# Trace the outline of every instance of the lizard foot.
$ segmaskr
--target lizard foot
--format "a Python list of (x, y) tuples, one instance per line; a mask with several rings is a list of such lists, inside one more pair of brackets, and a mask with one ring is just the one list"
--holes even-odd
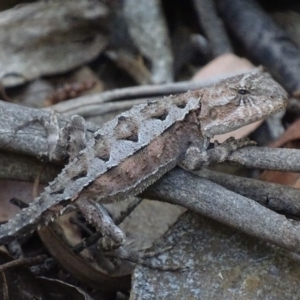
[(146, 253), (130, 250), (128, 250), (123, 247), (120, 248), (112, 252), (106, 253), (105, 254), (106, 256), (113, 257), (120, 259), (125, 260), (148, 267), (149, 268), (161, 271), (173, 271), (171, 272), (179, 271), (183, 271), (187, 269), (188, 268), (187, 266), (167, 265), (161, 265), (161, 264), (146, 260), (147, 259), (156, 257), (172, 249), (172, 246), (155, 251)]

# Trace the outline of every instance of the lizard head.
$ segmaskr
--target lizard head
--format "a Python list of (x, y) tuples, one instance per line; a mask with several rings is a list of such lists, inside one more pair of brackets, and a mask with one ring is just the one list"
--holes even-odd
[(206, 88), (201, 101), (200, 123), (202, 133), (208, 137), (213, 137), (214, 135), (232, 131), (238, 128), (265, 118), (285, 108), (288, 95), (286, 91), (275, 81), (268, 74), (255, 72), (240, 75), (226, 79), (215, 85)]

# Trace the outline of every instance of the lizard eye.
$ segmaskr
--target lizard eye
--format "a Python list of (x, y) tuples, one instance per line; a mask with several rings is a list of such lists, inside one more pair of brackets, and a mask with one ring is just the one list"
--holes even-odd
[(242, 95), (248, 94), (248, 91), (244, 89), (240, 89), (239, 88), (238, 93)]

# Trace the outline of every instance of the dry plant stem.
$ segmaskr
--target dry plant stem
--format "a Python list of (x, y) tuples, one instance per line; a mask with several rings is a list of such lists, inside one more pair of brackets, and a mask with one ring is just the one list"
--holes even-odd
[(138, 98), (156, 95), (156, 96), (173, 93), (178, 93), (183, 92), (190, 89), (196, 89), (208, 85), (208, 82), (195, 82), (187, 81), (185, 82), (173, 83), (158, 85), (138, 86), (119, 89), (104, 92), (97, 94), (86, 96), (79, 97), (62, 103), (57, 104), (51, 107), (57, 111), (69, 114), (73, 114), (73, 111), (79, 108), (84, 105), (91, 106), (102, 104), (105, 102), (120, 100), (130, 99), (134, 98)]
[(129, 54), (125, 51), (120, 50), (118, 51), (106, 51), (106, 56), (108, 56), (119, 68), (124, 70), (126, 72), (140, 85), (150, 84), (151, 82), (151, 74), (144, 64), (139, 61), (135, 56)]
[(97, 232), (91, 236), (84, 239), (83, 240), (83, 241), (79, 243), (72, 248), (72, 251), (76, 254), (80, 253), (80, 252), (94, 244), (103, 236), (101, 232)]
[(134, 201), (131, 202), (126, 208), (126, 209), (120, 212), (119, 216), (118, 216), (114, 219), (114, 223), (117, 225), (120, 225), (135, 209), (143, 200), (142, 198), (137, 198), (135, 197)]
[(47, 255), (41, 255), (36, 257), (30, 258), (23, 258), (12, 261), (4, 264), (0, 266), (0, 272), (2, 272), (10, 268), (17, 267), (21, 266), (28, 265), (38, 264), (44, 261), (47, 257)]
[[(118, 113), (122, 110), (128, 110), (134, 105), (145, 103), (150, 100), (148, 99), (150, 98), (138, 98), (140, 99), (132, 100), (126, 100), (99, 104), (92, 104), (92, 105), (81, 103), (83, 104), (78, 107), (76, 107), (72, 108), (72, 100), (62, 102), (51, 107), (50, 109), (55, 109), (55, 111), (62, 113), (67, 116), (78, 115), (80, 115), (86, 118), (104, 115), (108, 113), (114, 113), (112, 112)], [(61, 111), (59, 107), (58, 110), (56, 106), (62, 104), (66, 103), (67, 102), (71, 105), (71, 109), (66, 111), (64, 110)], [(151, 100), (158, 100), (155, 98), (151, 98)]]
[(87, 223), (86, 222), (75, 217), (70, 217), (69, 222), (72, 224), (76, 225), (80, 231), (91, 236), (94, 233), (92, 229), (89, 228)]
[(46, 164), (41, 162), (35, 158), (24, 155), (12, 153), (8, 153), (0, 151), (0, 166), (1, 164), (0, 173), (0, 179), (14, 180), (27, 181), (32, 182), (36, 178), (37, 174), (43, 166), (44, 171), (41, 175), (41, 183), (47, 183), (53, 179), (58, 174), (61, 169), (59, 166), (52, 164)]
[[(254, 0), (243, 1), (235, 0), (217, 0), (220, 15), (226, 24), (237, 38), (242, 46), (251, 54), (254, 59), (269, 69), (271, 73), (275, 75), (284, 87), (291, 93), (300, 89), (299, 71), (300, 65), (300, 59), (299, 50), (295, 43), (289, 39), (287, 35), (271, 18)], [(253, 45), (255, 45), (255, 51), (253, 51)]]
[(51, 270), (55, 267), (57, 266), (57, 261), (56, 261), (51, 257), (48, 258), (40, 264), (35, 265), (30, 267), (30, 271), (35, 275), (38, 276), (43, 274)]
[(246, 233), (277, 245), (281, 247), (295, 252), (300, 253), (300, 223), (294, 222), (289, 220), (284, 216), (278, 214), (245, 197), (241, 196), (205, 179), (200, 180), (197, 176), (187, 173), (178, 168), (162, 177), (160, 181), (156, 183), (149, 189), (142, 193), (143, 196), (152, 199), (157, 199), (174, 204), (180, 205), (218, 221), (222, 223), (233, 227)]
[(125, 22), (130, 36), (135, 46), (138, 50), (151, 64), (151, 79), (152, 83), (160, 83), (173, 81), (173, 62), (174, 60), (171, 48), (171, 43), (166, 18), (163, 9), (161, 1), (155, 0), (150, 1), (146, 0), (128, 0), (123, 2), (123, 8), (122, 10)]
[(27, 208), (28, 206), (28, 204), (24, 202), (20, 199), (13, 197), (15, 198), (10, 199), (10, 203), (16, 206), (21, 209)]
[(2, 290), (3, 288), (2, 296), (3, 294), (3, 300), (9, 300), (9, 294), (7, 282), (5, 273), (3, 272), (1, 272)]
[(211, 53), (213, 57), (216, 57), (223, 54), (228, 53), (232, 53), (233, 51), (225, 29), (222, 21), (217, 14), (215, 6), (214, 1), (210, 0), (193, 0), (196, 11), (198, 15), (198, 19), (201, 24), (207, 38), (208, 38), (210, 45)]
[[(247, 146), (248, 147), (241, 148), (233, 152), (228, 156), (226, 157), (226, 161), (238, 163), (247, 167), (251, 168), (255, 168), (288, 172), (300, 172), (300, 150), (296, 149), (274, 148), (265, 147)], [(219, 163), (218, 157), (210, 156), (210, 164)], [(197, 168), (201, 167), (202, 159), (201, 156), (199, 164), (195, 164)], [(195, 160), (197, 163), (197, 157), (195, 154)]]
[(18, 240), (16, 240), (6, 245), (6, 248), (10, 256), (16, 259), (24, 258), (25, 257), (21, 244)]
[(254, 200), (270, 209), (278, 211), (292, 215), (300, 216), (300, 204), (299, 200), (300, 196), (300, 190), (290, 187), (283, 185), (252, 179), (231, 175), (204, 169), (200, 170), (196, 174), (202, 178), (207, 179), (216, 183), (224, 187), (241, 195)]
[(158, 85), (138, 86), (119, 89), (108, 91), (93, 95), (85, 96), (80, 97), (59, 103), (47, 109), (54, 109), (54, 110), (68, 115), (79, 114), (85, 117), (87, 113), (91, 113), (95, 108), (99, 109), (103, 104), (105, 102), (120, 100), (149, 97), (167, 95), (181, 93), (191, 90), (199, 89), (215, 83), (228, 76), (240, 74), (240, 72), (232, 72), (232, 73), (213, 79), (215, 80), (199, 81), (188, 81)]

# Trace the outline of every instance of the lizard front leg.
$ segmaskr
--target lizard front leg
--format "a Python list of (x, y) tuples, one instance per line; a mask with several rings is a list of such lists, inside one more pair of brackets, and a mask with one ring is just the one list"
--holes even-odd
[(214, 148), (203, 151), (203, 148), (200, 148), (196, 145), (192, 145), (187, 149), (184, 160), (180, 163), (183, 167), (189, 170), (199, 170), (201, 167), (210, 165), (211, 164), (224, 162), (229, 155), (234, 151), (245, 146), (256, 145), (256, 142), (252, 141), (247, 138), (236, 139), (232, 137), (221, 144), (215, 143)]

